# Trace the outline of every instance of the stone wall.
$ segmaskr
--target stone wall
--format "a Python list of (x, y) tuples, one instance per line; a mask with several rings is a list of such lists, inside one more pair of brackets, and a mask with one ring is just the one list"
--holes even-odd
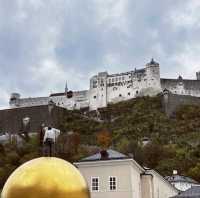
[(26, 117), (30, 117), (30, 132), (37, 132), (40, 128), (40, 127), (44, 122), (48, 126), (51, 122), (54, 127), (58, 127), (60, 118), (61, 118), (66, 109), (65, 109), (55, 106), (54, 107), (51, 114), (51, 118), (48, 109), (48, 105), (43, 105), (41, 106), (26, 107), (20, 108), (8, 109), (4, 110), (0, 110), (0, 132), (3, 132), (16, 133), (22, 130), (22, 119)]
[(200, 105), (200, 97), (196, 97), (187, 95), (181, 95), (173, 94), (168, 91), (164, 91), (162, 100), (163, 108), (165, 112), (168, 116), (173, 116), (174, 113), (177, 109), (179, 107), (182, 105)]

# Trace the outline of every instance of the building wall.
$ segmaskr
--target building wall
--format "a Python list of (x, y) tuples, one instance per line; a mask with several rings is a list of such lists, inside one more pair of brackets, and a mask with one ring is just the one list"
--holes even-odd
[[(141, 171), (138, 170), (140, 169), (135, 168), (130, 161), (117, 161), (119, 160), (112, 161), (108, 160), (110, 161), (86, 162), (79, 164), (75, 164), (78, 168), (86, 180), (91, 191), (91, 177), (98, 177), (100, 182), (100, 187), (99, 192), (91, 192), (91, 198), (123, 198), (121, 197), (130, 198), (141, 198), (141, 190), (140, 175)], [(114, 175), (117, 179), (117, 187), (116, 191), (110, 191), (109, 188), (109, 177)]]
[(141, 174), (142, 188), (142, 198), (153, 198), (153, 191), (154, 193), (153, 186), (153, 177), (150, 173), (149, 175), (147, 174), (143, 174), (142, 176)]
[[(175, 189), (172, 185), (156, 172), (152, 170), (148, 170), (146, 171), (136, 165), (133, 160), (129, 159), (125, 159), (121, 160), (116, 160), (100, 161), (86, 162), (74, 163), (78, 168), (86, 180), (88, 185), (91, 192), (91, 197), (92, 198), (125, 198), (169, 198), (178, 194), (178, 190)], [(91, 177), (98, 177), (100, 182), (100, 187), (98, 192), (92, 192), (91, 189)], [(111, 192), (109, 189), (109, 176), (113, 176), (117, 177), (117, 190)]]
[(50, 96), (49, 100), (51, 100), (58, 106), (65, 108), (69, 110), (79, 109), (84, 108), (89, 106), (88, 93), (88, 91), (79, 91), (75, 92), (74, 92), (72, 97), (70, 98), (67, 97), (67, 94), (64, 93), (64, 94), (56, 96)]
[(188, 95), (198, 97), (200, 97), (200, 80), (184, 80), (181, 76), (177, 79), (161, 79), (161, 84), (162, 90), (168, 89), (171, 93), (179, 95)]
[(151, 174), (153, 179), (153, 197), (156, 198), (169, 198), (178, 194), (178, 190), (177, 190), (167, 181), (155, 171), (154, 170), (150, 170), (145, 173), (150, 174)]
[(29, 107), (34, 106), (47, 105), (49, 100), (49, 97), (38, 97), (34, 98), (17, 98), (12, 100), (11, 102), (11, 99), (9, 103), (11, 108), (22, 107)]

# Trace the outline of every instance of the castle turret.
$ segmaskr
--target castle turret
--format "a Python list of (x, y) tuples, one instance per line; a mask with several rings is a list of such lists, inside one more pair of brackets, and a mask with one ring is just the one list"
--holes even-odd
[(20, 94), (18, 93), (12, 93), (10, 98), (9, 103), (10, 107), (15, 107), (19, 106), (19, 104)]

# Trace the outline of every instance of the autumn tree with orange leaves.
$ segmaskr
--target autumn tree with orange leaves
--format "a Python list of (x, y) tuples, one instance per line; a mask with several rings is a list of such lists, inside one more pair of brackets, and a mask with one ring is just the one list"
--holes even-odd
[(101, 149), (107, 149), (111, 144), (112, 140), (110, 132), (107, 130), (103, 130), (98, 133), (97, 134), (97, 144), (101, 147), (103, 148)]

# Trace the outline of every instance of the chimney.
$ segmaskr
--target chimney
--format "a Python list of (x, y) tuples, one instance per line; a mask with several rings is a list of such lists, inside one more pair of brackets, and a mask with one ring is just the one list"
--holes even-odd
[(107, 150), (103, 150), (101, 151), (100, 152), (101, 156), (101, 160), (107, 160), (109, 157), (109, 152), (108, 154)]
[(173, 175), (177, 175), (178, 173), (178, 171), (177, 170), (173, 170)]

